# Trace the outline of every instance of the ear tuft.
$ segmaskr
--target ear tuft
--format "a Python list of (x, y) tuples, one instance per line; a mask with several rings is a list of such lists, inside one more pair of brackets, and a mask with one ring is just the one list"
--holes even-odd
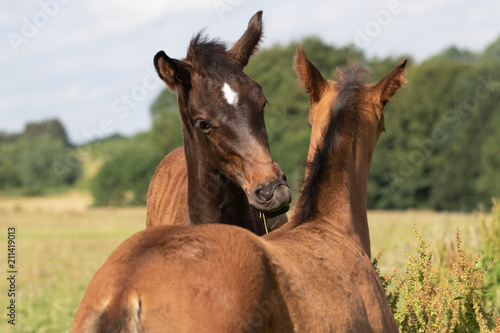
[(297, 75), (300, 85), (306, 92), (309, 96), (311, 104), (319, 101), (324, 90), (326, 88), (327, 82), (323, 77), (319, 71), (308, 59), (300, 43), (297, 47), (296, 54), (294, 58), (294, 69)]
[(164, 77), (161, 72), (160, 67), (160, 65), (162, 69), (164, 66), (163, 62), (164, 60), (162, 59), (168, 58), (168, 57), (164, 51), (162, 50), (158, 52), (157, 53), (154, 57), (154, 65), (157, 72), (159, 76), (163, 81), (164, 79)]
[(165, 82), (170, 91), (178, 91), (179, 88), (190, 88), (190, 75), (185, 65), (182, 61), (168, 57), (164, 51), (159, 51), (154, 58), (154, 65), (160, 78)]
[(263, 13), (262, 10), (254, 14), (250, 20), (248, 26), (246, 30), (243, 34), (238, 41), (236, 41), (232, 48), (228, 51), (229, 55), (233, 57), (242, 69), (248, 64), (249, 59), (256, 51), (262, 37), (263, 30), (262, 17)]
[(380, 95), (380, 100), (381, 104), (385, 106), (392, 98), (398, 89), (403, 86), (406, 81), (406, 69), (407, 59), (402, 59), (398, 64), (392, 71), (381, 80), (373, 87)]

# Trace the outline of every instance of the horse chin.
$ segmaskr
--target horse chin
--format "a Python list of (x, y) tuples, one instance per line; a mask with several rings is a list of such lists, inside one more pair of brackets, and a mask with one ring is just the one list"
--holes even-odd
[(275, 211), (262, 212), (265, 216), (267, 219), (276, 217), (287, 213), (290, 209), (290, 205), (286, 205)]

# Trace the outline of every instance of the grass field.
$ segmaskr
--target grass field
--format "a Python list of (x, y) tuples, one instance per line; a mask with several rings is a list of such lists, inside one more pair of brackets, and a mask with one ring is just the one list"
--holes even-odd
[[(7, 324), (6, 309), (9, 300), (6, 294), (8, 287), (6, 277), (0, 278), (2, 313), (0, 327), (0, 332), (46, 332), (55, 333), (69, 332), (76, 309), (91, 278), (116, 246), (132, 234), (145, 227), (146, 207), (130, 208), (90, 208), (91, 199), (87, 192), (72, 191), (63, 195), (38, 198), (0, 198), (0, 246), (6, 254), (7, 227), (16, 227), (16, 264), (17, 268), (16, 295), (17, 314), (15, 327)], [(474, 248), (478, 242), (477, 228), (478, 214), (439, 213), (416, 211), (396, 212), (370, 211), (369, 217), (373, 256), (383, 247), (387, 247), (380, 265), (383, 273), (390, 273), (397, 264), (402, 269), (406, 260), (406, 255), (403, 250), (410, 250), (414, 239), (412, 229), (413, 222), (427, 241), (439, 242), (448, 239), (453, 239), (456, 226), (460, 226), (463, 236), (465, 247)], [(1, 261), (2, 273), (6, 275), (7, 254)]]

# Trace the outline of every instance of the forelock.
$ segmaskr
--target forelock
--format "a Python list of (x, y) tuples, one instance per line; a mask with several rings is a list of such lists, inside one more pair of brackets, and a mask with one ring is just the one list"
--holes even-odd
[(353, 88), (359, 88), (363, 87), (370, 78), (372, 74), (371, 70), (365, 65), (358, 64), (356, 65), (352, 65), (348, 68), (344, 70), (337, 68), (336, 82), (337, 82), (339, 91), (345, 90)]
[(218, 38), (210, 39), (204, 35), (202, 30), (191, 39), (186, 58), (186, 62), (188, 62), (197, 73), (205, 77), (211, 77), (223, 80), (227, 74), (234, 74), (241, 71), (233, 60), (228, 56), (226, 43), (221, 42)]

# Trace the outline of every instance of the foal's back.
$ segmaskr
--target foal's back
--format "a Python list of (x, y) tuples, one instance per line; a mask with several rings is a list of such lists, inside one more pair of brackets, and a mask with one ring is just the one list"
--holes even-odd
[[(106, 332), (110, 333), (125, 332), (246, 332), (254, 326), (260, 326), (263, 320), (274, 323), (276, 315), (286, 319), (286, 314), (282, 314), (282, 299), (276, 278), (268, 279), (273, 272), (267, 260), (266, 248), (258, 237), (243, 228), (217, 224), (213, 225), (198, 225), (190, 227), (166, 226), (152, 227), (134, 235), (116, 249), (92, 280), (75, 317), (72, 332)], [(277, 299), (280, 307), (273, 306), (270, 315), (261, 319), (254, 316), (269, 308), (266, 299)], [(267, 329), (259, 329), (254, 332), (280, 332), (274, 324)]]
[(299, 231), (312, 225), (305, 225), (285, 233), (276, 231), (271, 239), (260, 238), (245, 229), (226, 225), (199, 225), (190, 227), (164, 226), (152, 227), (135, 235), (118, 247), (94, 277), (89, 286), (75, 318), (73, 332), (221, 332), (387, 332), (392, 331), (392, 323), (381, 310), (384, 295), (368, 258), (340, 234), (328, 239), (329, 245), (323, 245), (314, 237)]
[(157, 168), (150, 183), (147, 200), (147, 227), (158, 225), (186, 225), (189, 220), (187, 199), (188, 185), (187, 166), (183, 147), (179, 147), (168, 154), (161, 162)]
[(266, 253), (275, 270), (274, 274), (279, 277), (277, 282), (286, 297), (286, 305), (292, 319), (291, 324), (297, 332), (395, 332), (395, 324), (391, 311), (388, 306), (386, 296), (370, 260), (362, 250), (343, 235), (333, 230), (327, 236), (316, 226), (322, 222), (313, 220), (288, 231), (287, 225), (262, 239), (263, 246), (267, 249)]

